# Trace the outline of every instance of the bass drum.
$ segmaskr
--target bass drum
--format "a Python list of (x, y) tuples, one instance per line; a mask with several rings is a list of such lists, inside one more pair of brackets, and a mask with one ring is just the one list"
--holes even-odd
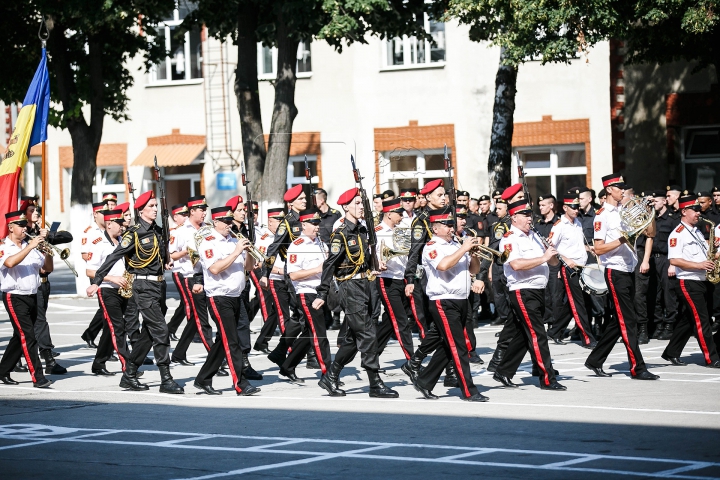
[(579, 283), (583, 291), (589, 294), (601, 296), (607, 294), (608, 290), (604, 276), (604, 267), (599, 265), (595, 265), (583, 268), (580, 276)]

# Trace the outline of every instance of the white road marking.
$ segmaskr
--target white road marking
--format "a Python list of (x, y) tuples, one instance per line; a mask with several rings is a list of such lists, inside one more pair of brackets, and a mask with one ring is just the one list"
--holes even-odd
[[(207, 480), (312, 463), (341, 458), (432, 464), (466, 465), (528, 470), (540, 470), (562, 472), (594, 473), (654, 478), (710, 480), (714, 477), (681, 474), (710, 467), (720, 467), (720, 463), (664, 458), (592, 454), (573, 452), (477, 447), (407, 443), (355, 441), (350, 440), (232, 435), (222, 435), (145, 430), (67, 428), (43, 425), (17, 424), (0, 426), (0, 438), (12, 440), (34, 440), (29, 443), (10, 445), (0, 448), (0, 450), (51, 443), (73, 442), (133, 446), (143, 446), (187, 450), (195, 450), (224, 452), (230, 450), (239, 452), (303, 456), (307, 458), (255, 466), (185, 478), (184, 480)], [(468, 458), (493, 453), (503, 453), (520, 458), (524, 456), (547, 457), (550, 463), (536, 464), (469, 460)], [(207, 445), (188, 445), (187, 442), (207, 440), (205, 439), (223, 439), (261, 442), (259, 446), (234, 447)], [(349, 449), (337, 452), (277, 449), (277, 447), (303, 443), (330, 446), (346, 445)], [(160, 436), (157, 442), (148, 441), (138, 442), (101, 437), (116, 434), (152, 434)], [(404, 456), (384, 454), (380, 451), (398, 448), (419, 449), (417, 453), (409, 452)], [(458, 454), (432, 458), (427, 456), (427, 449), (454, 451)], [(582, 463), (600, 460), (613, 463), (605, 468), (581, 467)], [(677, 465), (674, 469), (656, 470), (663, 465)], [(632, 469), (623, 469), (623, 462), (632, 463)], [(161, 440), (168, 436), (185, 437), (171, 440)], [(276, 443), (265, 444), (268, 439)], [(62, 436), (63, 432), (74, 435)], [(565, 460), (552, 461), (561, 458)]]

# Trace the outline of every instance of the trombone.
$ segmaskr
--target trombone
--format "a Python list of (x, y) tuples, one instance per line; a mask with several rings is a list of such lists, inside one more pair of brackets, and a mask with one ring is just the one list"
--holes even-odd
[[(78, 274), (71, 264), (66, 260), (70, 257), (70, 252), (69, 248), (62, 249), (45, 241), (40, 242), (36, 248), (43, 253), (54, 257), (57, 251), (59, 257), (63, 260), (76, 277), (78, 277)], [(26, 232), (26, 236), (32, 239), (36, 238), (38, 236)]]

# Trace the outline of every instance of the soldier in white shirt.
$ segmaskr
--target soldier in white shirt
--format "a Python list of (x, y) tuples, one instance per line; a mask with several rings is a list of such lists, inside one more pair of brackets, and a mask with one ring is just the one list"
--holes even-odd
[[(271, 339), (278, 325), (278, 309), (275, 302), (271, 288), (263, 289), (260, 283), (260, 278), (262, 274), (262, 266), (260, 265), (250, 273), (250, 277), (256, 289), (256, 295), (259, 300), (260, 306), (260, 311), (264, 322), (260, 332), (255, 342), (253, 349), (266, 354), (270, 353), (268, 346)], [(283, 208), (270, 208), (268, 211), (268, 228), (259, 229), (256, 233), (256, 239), (255, 246), (261, 253), (265, 254), (268, 248), (274, 240), (274, 235), (285, 213)], [(274, 266), (269, 278), (270, 281), (269, 286), (274, 287), (273, 283), (279, 276), (282, 280), (282, 266), (278, 267)]]
[(670, 235), (668, 241), (668, 256), (670, 263), (676, 270), (678, 296), (685, 307), (684, 318), (680, 319), (664, 352), (661, 357), (676, 366), (687, 365), (679, 358), (691, 335), (695, 335), (707, 366), (720, 369), (720, 360), (715, 343), (712, 337), (712, 322), (709, 310), (714, 292), (713, 286), (707, 279), (707, 272), (712, 271), (717, 261), (708, 260), (708, 245), (697, 225), (701, 217), (701, 208), (695, 195), (689, 194), (679, 198), (679, 206), (682, 216), (681, 223)]
[(187, 221), (175, 231), (174, 240), (170, 246), (170, 254), (179, 275), (182, 280), (183, 291), (189, 306), (190, 317), (176, 346), (172, 353), (171, 362), (190, 367), (194, 363), (187, 361), (187, 351), (197, 333), (208, 352), (213, 344), (211, 327), (208, 320), (208, 309), (205, 294), (203, 290), (203, 271), (199, 261), (193, 265), (189, 251), (198, 249), (194, 238), (198, 231), (203, 225), (206, 214), (207, 206), (204, 195), (189, 197), (187, 204), (189, 211), (189, 216)]
[[(180, 297), (180, 302), (177, 308), (168, 324), (170, 339), (174, 341), (178, 340), (176, 333), (184, 318), (192, 319), (189, 302), (187, 300), (184, 287), (184, 281), (181, 276), (182, 265), (174, 261), (171, 275)], [(175, 226), (171, 227), (169, 231), (170, 236), (169, 243), (169, 249), (171, 253), (171, 258), (176, 252), (176, 238), (178, 229), (182, 227), (186, 222), (189, 215), (189, 211), (186, 204), (183, 203), (172, 206), (171, 211), (172, 216)]]
[[(401, 197), (383, 201), (383, 221), (375, 228), (378, 245), (376, 249), (381, 272), (377, 279), (379, 293), (384, 309), (382, 320), (377, 329), (378, 356), (382, 353), (394, 332), (394, 334), (405, 357), (409, 360), (414, 352), (412, 333), (412, 326), (409, 321), (410, 312), (405, 305), (409, 306), (407, 298), (404, 293), (405, 289), (404, 275), (407, 259), (407, 255), (400, 255), (389, 258), (386, 262), (382, 262), (382, 247), (393, 249), (393, 233), (396, 227), (402, 228), (403, 213), (407, 212), (403, 208), (403, 203), (408, 197)], [(415, 199), (414, 193), (412, 198), (413, 204)]]
[(587, 263), (587, 251), (582, 224), (578, 218), (580, 204), (578, 193), (569, 193), (564, 195), (563, 202), (564, 215), (554, 224), (547, 239), (556, 249), (573, 271), (561, 267), (560, 272), (564, 292), (567, 297), (567, 303), (563, 303), (563, 295), (556, 295), (554, 308), (556, 312), (553, 316), (554, 320), (552, 327), (548, 329), (548, 336), (558, 344), (564, 344), (562, 336), (571, 319), (575, 321), (579, 331), (583, 348), (594, 348), (597, 342), (593, 334), (580, 283), (580, 269)]
[[(104, 212), (107, 208), (106, 202), (98, 202), (92, 204), (94, 222), (89, 226), (84, 229), (81, 239), (81, 244), (80, 251), (82, 259), (86, 262), (89, 260), (88, 255), (90, 251), (90, 246), (96, 241), (102, 237), (105, 227), (103, 218)], [(81, 337), (87, 344), (89, 348), (98, 348), (94, 340), (103, 327), (104, 323), (102, 310), (98, 309), (95, 314), (88, 327), (83, 333)]]
[(429, 311), (442, 339), (442, 345), (434, 352), (428, 365), (422, 369), (417, 377), (411, 377), (414, 387), (428, 399), (438, 399), (432, 391), (449, 362), (454, 364), (463, 401), (485, 402), (488, 398), (479, 393), (473, 382), (470, 368), (468, 347), (466, 343), (465, 325), (468, 320), (468, 296), (471, 290), (471, 276), (479, 272), (480, 262), (478, 257), (469, 255), (469, 251), (475, 246), (480, 244), (480, 238), (473, 238), (460, 244), (454, 239), (455, 216), (450, 207), (428, 211), (428, 219), (433, 232), (433, 237), (423, 248), (421, 260), (427, 279), (426, 293), (429, 300)]
[(402, 215), (402, 219), (399, 226), (406, 228), (410, 228), (413, 220), (416, 214), (415, 211), (415, 204), (418, 193), (418, 188), (408, 188), (400, 190), (399, 196), (403, 210)]
[(230, 233), (234, 213), (228, 206), (210, 209), (214, 227), (209, 234), (204, 237), (198, 246), (200, 259), (205, 278), (204, 289), (207, 296), (211, 316), (218, 328), (218, 338), (208, 354), (207, 358), (195, 380), (194, 386), (208, 394), (215, 395), (223, 393), (212, 388), (212, 379), (217, 373), (226, 358), (233, 382), (233, 386), (238, 395), (251, 395), (261, 390), (249, 383), (243, 374), (243, 357), (238, 338), (237, 325), (244, 305), (240, 297), (246, 282), (245, 271), (254, 268), (254, 258), (245, 252), (251, 244), (246, 239), (240, 240)]
[[(455, 235), (463, 242), (468, 239), (473, 238), (480, 238), (480, 244), (484, 243), (484, 239), (478, 236), (478, 232), (471, 228), (467, 228), (468, 208), (463, 204), (458, 204), (456, 211), (456, 224)], [(470, 363), (483, 364), (483, 361), (476, 352), (477, 340), (474, 331), (474, 324), (472, 310), (469, 311), (470, 318), (466, 325), (465, 334), (465, 338), (469, 353), (469, 359)], [(472, 276), (471, 283), (471, 288), (468, 298), (469, 306), (472, 308), (475, 290), (482, 294), (481, 288), (485, 289), (483, 284), (482, 288), (475, 283), (476, 274)], [(468, 192), (458, 191), (461, 192), (467, 194)], [(469, 194), (464, 196), (469, 198)], [(481, 286), (483, 282), (479, 282)]]
[(302, 332), (298, 338), (293, 342), (290, 353), (280, 368), (280, 374), (290, 379), (291, 383), (301, 384), (305, 381), (297, 377), (294, 370), (311, 348), (315, 351), (323, 376), (326, 372), (331, 362), (331, 354), (326, 332), (326, 324), (324, 310), (328, 306), (324, 305), (317, 309), (311, 305), (317, 297), (316, 288), (320, 285), (323, 263), (328, 254), (327, 248), (318, 235), (321, 218), (319, 210), (315, 206), (300, 212), (299, 217), (302, 228), (302, 235), (290, 244), (287, 251), (287, 274), (291, 280), (299, 301), (305, 320)]
[(37, 312), (37, 293), (40, 283), (40, 271), (53, 272), (53, 256), (42, 254), (36, 247), (47, 237), (48, 229), (41, 229), (39, 235), (28, 242), (24, 242), (27, 220), (23, 211), (5, 213), (9, 233), (0, 246), (0, 282), (4, 306), (10, 317), (13, 330), (13, 334), (6, 347), (0, 363), (0, 381), (7, 385), (19, 384), (10, 377), (10, 373), (15, 367), (21, 356), (25, 357), (34, 387), (47, 388), (53, 383), (44, 376), (34, 329), (34, 325)]
[(552, 364), (544, 322), (545, 292), (550, 270), (548, 266), (558, 264), (557, 251), (551, 246), (545, 249), (538, 235), (532, 228), (533, 217), (532, 208), (525, 199), (508, 204), (508, 212), (512, 219), (512, 227), (503, 237), (499, 245), (500, 251), (507, 252), (508, 256), (503, 266), (507, 280), (510, 302), (515, 315), (514, 321), (519, 324), (518, 330), (510, 341), (504, 356), (492, 378), (508, 387), (516, 387), (511, 381), (528, 350), (538, 368), (540, 389), (559, 391), (567, 389), (556, 380), (556, 374)]
[[(97, 292), (99, 306), (106, 322), (91, 369), (93, 374), (104, 376), (110, 376), (115, 374), (107, 370), (106, 363), (112, 354), (113, 350), (117, 352), (124, 373), (129, 357), (129, 352), (126, 342), (126, 325), (123, 317), (129, 300), (119, 295), (119, 288), (127, 288), (127, 280), (122, 276), (125, 272), (125, 259), (119, 259), (112, 268), (101, 284)], [(122, 210), (104, 210), (104, 220), (106, 228), (101, 242), (93, 243), (86, 266), (86, 275), (94, 279), (96, 271), (102, 265), (109, 254), (117, 247), (122, 232), (124, 221)], [(137, 383), (137, 379), (127, 377), (124, 381), (133, 383), (130, 388), (140, 390), (147, 390), (148, 386)]]
[[(634, 302), (635, 293), (634, 270), (638, 260), (634, 250), (621, 233), (628, 229), (621, 220), (619, 210), (623, 197), (625, 186), (622, 176), (616, 173), (602, 177), (603, 185), (607, 193), (607, 198), (603, 208), (597, 211), (594, 221), (594, 248), (600, 259), (601, 264), (605, 266), (605, 277), (609, 290), (608, 294), (611, 304), (614, 308), (614, 315), (607, 325), (600, 340), (585, 362), (585, 366), (598, 376), (605, 377), (610, 376), (601, 367), (620, 337), (626, 347), (632, 379), (654, 380), (660, 377), (649, 372), (646, 367), (638, 343), (638, 328)], [(648, 236), (654, 237), (654, 233), (648, 232)]]

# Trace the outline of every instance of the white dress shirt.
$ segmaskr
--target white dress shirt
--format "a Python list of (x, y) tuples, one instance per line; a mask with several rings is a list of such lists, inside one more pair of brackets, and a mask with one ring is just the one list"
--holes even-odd
[[(668, 238), (668, 257), (670, 260), (675, 259), (681, 259), (693, 262), (703, 262), (707, 260), (708, 250), (708, 245), (703, 236), (702, 232), (694, 226), (681, 222), (681, 224), (672, 231)], [(702, 270), (685, 270), (680, 267), (676, 266), (676, 277), (681, 280), (687, 280), (706, 281), (706, 272)]]
[(104, 230), (99, 227), (94, 221), (90, 226), (86, 227), (83, 232), (83, 236), (81, 238), (81, 244), (80, 253), (83, 254), (90, 252), (90, 248), (94, 241), (103, 236)]
[[(407, 262), (407, 255), (403, 256), (396, 256), (389, 259), (386, 264), (388, 269), (379, 273), (381, 278), (404, 279), (404, 273)], [(388, 226), (385, 222), (381, 222), (375, 229), (377, 238), (377, 245), (376, 250), (378, 261), (381, 259), (381, 242), (384, 242), (385, 246), (392, 249), (393, 247), (393, 233), (394, 229)], [(402, 228), (400, 224), (397, 228)]]
[(520, 289), (542, 289), (546, 287), (549, 276), (549, 268), (547, 263), (543, 263), (533, 268), (525, 270), (515, 270), (509, 265), (513, 260), (520, 259), (533, 259), (543, 256), (545, 249), (537, 234), (531, 230), (528, 234), (513, 225), (510, 230), (505, 234), (500, 242), (499, 247), (500, 251), (508, 251), (509, 255), (503, 266), (504, 272), (507, 278), (507, 286), (510, 291), (514, 291)]
[(576, 217), (572, 222), (567, 216), (563, 215), (560, 219), (552, 228), (549, 234), (548, 241), (555, 247), (559, 254), (574, 261), (578, 266), (584, 266), (587, 261), (587, 253), (585, 249), (585, 239), (581, 222)]
[[(622, 237), (621, 231), (626, 231), (627, 227), (621, 220), (618, 207), (611, 205), (606, 202), (601, 209), (596, 212), (596, 216), (594, 220), (594, 240), (604, 240), (606, 244), (614, 241)], [(638, 261), (637, 256), (633, 248), (623, 242), (620, 246), (604, 254), (599, 256), (600, 262), (604, 267), (628, 273), (633, 272)]]
[(28, 243), (23, 241), (19, 248), (8, 236), (0, 246), (0, 264), (1, 291), (7, 293), (19, 295), (32, 295), (37, 293), (40, 282), (39, 273), (45, 261), (45, 256), (36, 249), (32, 249), (24, 259), (17, 265), (9, 269), (5, 264), (8, 258), (16, 254), (26, 247)]
[[(92, 244), (88, 256), (86, 267), (89, 270), (97, 271), (102, 265), (107, 257), (115, 250), (116, 246), (107, 237), (104, 232), (102, 237), (102, 241), (97, 243)], [(110, 276), (122, 276), (125, 271), (125, 259), (119, 259), (107, 274), (99, 287), (102, 288), (110, 288), (119, 289), (121, 286), (106, 279)]]
[(241, 253), (228, 268), (216, 275), (210, 272), (209, 268), (216, 262), (230, 256), (236, 248), (237, 240), (233, 235), (223, 236), (213, 228), (210, 234), (204, 237), (200, 243), (199, 248), (200, 263), (202, 267), (204, 276), (204, 288), (206, 295), (211, 297), (216, 296), (239, 297), (245, 286), (246, 279), (245, 268), (246, 250)]
[[(327, 257), (328, 251), (324, 243), (317, 236), (314, 240), (305, 235), (302, 235), (290, 244), (287, 251), (288, 258), (287, 269), (288, 274), (302, 270), (309, 270), (322, 264)], [(312, 276), (306, 277), (301, 280), (291, 280), (296, 293), (316, 293), (316, 288), (320, 285), (322, 272), (319, 272)]]
[[(174, 240), (170, 245), (170, 253), (174, 253), (188, 249), (197, 250), (195, 239), (195, 235), (198, 231), (189, 219), (183, 225), (177, 228), (174, 232)], [(198, 263), (193, 267), (189, 254), (173, 261), (176, 268), (172, 270), (184, 276), (190, 277), (197, 273), (202, 273), (202, 268)]]
[(469, 254), (463, 255), (456, 265), (445, 271), (436, 269), (442, 259), (455, 253), (461, 246), (454, 239), (449, 243), (438, 235), (424, 245), (422, 256), (422, 265), (428, 280), (426, 292), (430, 300), (451, 299), (467, 299), (470, 292), (470, 276), (469, 272), (470, 258)]

